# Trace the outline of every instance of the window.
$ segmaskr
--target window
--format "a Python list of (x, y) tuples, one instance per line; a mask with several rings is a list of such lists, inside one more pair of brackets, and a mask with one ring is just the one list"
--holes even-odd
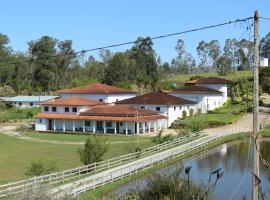
[(65, 107), (65, 112), (69, 112), (69, 107)]
[(39, 123), (42, 123), (42, 119), (39, 119)]
[(91, 121), (85, 121), (85, 126), (91, 126)]
[(22, 106), (22, 104), (23, 103), (19, 102), (19, 106)]
[(103, 102), (103, 99), (99, 99), (100, 102)]
[(106, 127), (112, 127), (112, 122), (108, 121), (110, 122), (106, 122)]
[(44, 111), (47, 111), (45, 112), (49, 111), (49, 107), (45, 106), (47, 107), (44, 107)]
[(52, 112), (56, 112), (57, 110), (57, 108), (56, 107), (52, 107)]
[(33, 106), (33, 102), (30, 102), (29, 106), (30, 104), (31, 108)]
[(160, 111), (160, 107), (156, 107), (156, 110), (159, 111)]
[(116, 103), (117, 102), (120, 100), (116, 99)]
[(120, 126), (123, 126), (123, 122), (120, 122)]
[(216, 101), (214, 101), (214, 105), (216, 105)]
[(180, 111), (182, 107), (180, 105), (179, 107)]
[(145, 109), (145, 106), (141, 106), (141, 109)]
[(189, 106), (187, 106), (187, 109), (189, 109)]
[(72, 110), (73, 112), (77, 112), (77, 107), (73, 107)]
[(176, 110), (176, 107), (174, 107), (174, 110)]

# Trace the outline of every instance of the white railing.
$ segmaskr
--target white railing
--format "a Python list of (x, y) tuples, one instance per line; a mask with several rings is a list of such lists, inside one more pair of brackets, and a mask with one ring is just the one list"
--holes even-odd
[(0, 198), (3, 197), (24, 192), (29, 189), (33, 189), (33, 188), (48, 184), (62, 184), (66, 182), (73, 181), (79, 178), (81, 178), (101, 172), (133, 161), (159, 152), (168, 149), (172, 148), (178, 145), (199, 137), (202, 134), (198, 133), (194, 133), (187, 136), (180, 137), (173, 140), (165, 142), (161, 144), (150, 147), (141, 151), (128, 154), (118, 157), (84, 166), (63, 171), (42, 176), (35, 177), (27, 179), (6, 184), (0, 186)]
[(60, 187), (54, 191), (55, 198), (60, 197), (65, 194), (70, 194), (76, 196), (85, 191), (97, 188), (97, 187), (107, 185), (105, 184), (111, 183), (117, 180), (123, 179), (125, 177), (130, 176), (146, 169), (153, 166), (154, 164), (162, 162), (182, 155), (191, 151), (202, 147), (214, 141), (219, 139), (223, 135), (215, 135), (213, 136), (209, 136), (202, 138), (196, 140), (172, 149), (167, 150), (136, 161), (134, 161), (107, 171), (90, 176), (82, 179), (71, 184), (68, 184), (64, 187)]

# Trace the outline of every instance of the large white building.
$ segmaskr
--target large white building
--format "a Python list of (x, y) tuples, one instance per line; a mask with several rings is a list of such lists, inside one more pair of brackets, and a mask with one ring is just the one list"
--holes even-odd
[(208, 77), (210, 78), (205, 78), (197, 79), (186, 82), (185, 83), (187, 87), (182, 88), (174, 90), (169, 93), (174, 96), (184, 98), (193, 101), (197, 103), (197, 109), (202, 111), (200, 112), (204, 113), (208, 111), (206, 110), (213, 110), (217, 108), (222, 106), (228, 99), (228, 85), (232, 83), (231, 81), (219, 78), (213, 77)]
[(74, 96), (78, 96), (84, 98), (94, 100), (108, 103), (112, 103), (115, 102), (134, 97), (136, 96), (136, 92), (129, 90), (108, 85), (99, 83), (95, 83), (93, 84), (92, 84), (80, 87), (69, 89), (67, 89), (59, 91), (60, 97), (63, 98)]
[(196, 103), (192, 101), (166, 94), (167, 93), (161, 92), (155, 92), (151, 93), (139, 96), (117, 102), (115, 104), (132, 106), (138, 108), (154, 110), (159, 111), (162, 115), (167, 117), (167, 119), (163, 121), (162, 127), (167, 128), (171, 126), (172, 122), (179, 118), (182, 118), (183, 114), (183, 112), (186, 112), (188, 117), (189, 116), (196, 111)]
[(99, 101), (91, 100), (79, 97), (67, 97), (42, 103), (42, 112), (35, 116), (36, 120), (35, 130), (40, 131), (82, 132), (85, 133), (110, 133), (135, 134), (155, 132), (162, 128), (163, 120), (167, 119), (156, 111), (135, 108), (127, 106), (108, 104)]

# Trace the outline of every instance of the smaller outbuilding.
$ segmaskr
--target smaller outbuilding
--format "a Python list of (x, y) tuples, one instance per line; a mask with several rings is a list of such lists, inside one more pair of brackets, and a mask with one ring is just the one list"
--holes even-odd
[(17, 107), (23, 108), (27, 108), (35, 106), (39, 106), (40, 103), (51, 100), (59, 98), (59, 96), (14, 96), (16, 97), (12, 97), (6, 100), (5, 102), (10, 103)]

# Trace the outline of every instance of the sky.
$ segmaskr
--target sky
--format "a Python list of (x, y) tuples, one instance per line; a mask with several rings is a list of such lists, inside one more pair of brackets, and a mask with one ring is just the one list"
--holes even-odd
[[(73, 42), (73, 48), (77, 51), (84, 49), (89, 49), (129, 41), (133, 41), (140, 36), (155, 36), (172, 33), (215, 24), (237, 19), (253, 16), (256, 9), (259, 10), (260, 16), (266, 17), (270, 17), (270, 0), (169, 0), (139, 0), (133, 1), (129, 0), (115, 0), (111, 1), (99, 0), (49, 0), (43, 1), (39, 0), (1, 0), (1, 6), (0, 19), (2, 19), (0, 32), (7, 35), (10, 40), (10, 46), (16, 51), (26, 52), (28, 47), (27, 43), (32, 40), (36, 40), (45, 35), (46, 35), (62, 40), (71, 39)], [(221, 27), (158, 40), (154, 40), (154, 47), (157, 53), (161, 58), (163, 62), (170, 62), (172, 58), (176, 56), (175, 48), (177, 40), (181, 38), (185, 41), (186, 51), (191, 53), (196, 57), (196, 48), (200, 40), (209, 41), (215, 39), (219, 40), (222, 46), (227, 38), (250, 38), (253, 34), (251, 34), (238, 24)], [(270, 31), (270, 21), (260, 21), (260, 35), (263, 36)], [(119, 51), (123, 51), (131, 47), (131, 45), (110, 49), (114, 52)], [(91, 52), (85, 56), (93, 55), (98, 58), (98, 52)]]

